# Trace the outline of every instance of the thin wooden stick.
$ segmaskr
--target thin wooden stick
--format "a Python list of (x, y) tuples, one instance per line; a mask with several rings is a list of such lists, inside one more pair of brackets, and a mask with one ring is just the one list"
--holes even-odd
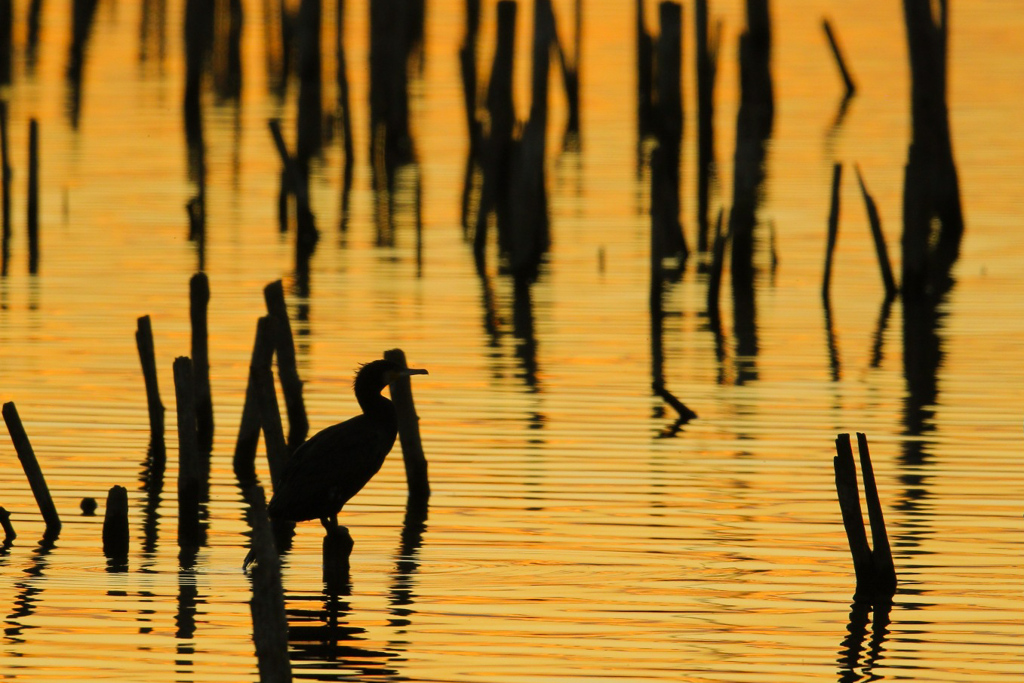
[(855, 169), (869, 220), (887, 300), (893, 300), (899, 292), (896, 284), (889, 258), (887, 246), (882, 230), (880, 218), (876, 203), (866, 188), (859, 166), (855, 164)]
[[(259, 418), (265, 441), (272, 484), (275, 490), (279, 486), (286, 462), (289, 455), (284, 436), (273, 377), (269, 362), (265, 363), (260, 362), (253, 369)], [(276, 323), (269, 315), (260, 319), (262, 325), (267, 326)], [(273, 335), (272, 327), (268, 327), (263, 334)]]
[(273, 332), (274, 320), (268, 316), (263, 316), (258, 321), (250, 367), (245, 399), (233, 461), (234, 472), (242, 485), (255, 482), (255, 458), (258, 445), (261, 426), (258, 392), (258, 372), (263, 371), (269, 372), (274, 351), (273, 340)]
[(840, 204), (839, 191), (842, 173), (842, 163), (834, 163), (833, 170), (830, 210), (828, 222), (828, 233), (822, 289), (822, 299), (828, 299), (832, 274), (833, 256), (837, 239)]
[(868, 447), (866, 435), (858, 432), (857, 436), (865, 498), (872, 535), (873, 585), (877, 594), (892, 596), (895, 592), (897, 579), (890, 545), (886, 530), (881, 504), (879, 498)]
[(834, 57), (839, 69), (846, 88), (846, 95), (847, 99), (856, 93), (856, 86), (849, 71), (846, 66), (844, 59), (828, 18), (823, 18), (822, 25)]
[[(392, 382), (390, 390), (398, 418), (399, 432), (407, 478), (408, 498), (415, 500), (427, 500), (430, 495), (428, 472), (428, 464), (423, 450), (418, 427), (419, 418), (415, 410), (409, 377), (403, 377)], [(383, 357), (404, 368), (408, 367), (404, 352), (400, 349), (392, 349), (384, 352)]]
[(282, 281), (278, 280), (267, 285), (263, 290), (268, 313), (275, 321), (273, 339), (277, 357), (278, 375), (284, 396), (289, 422), (288, 446), (289, 452), (293, 452), (305, 441), (309, 428), (308, 419), (303, 398), (303, 383), (298, 374), (294, 341), (284, 297)]
[(164, 422), (165, 408), (160, 398), (153, 335), (150, 317), (146, 315), (138, 318), (135, 336), (144, 378), (151, 433), (151, 441), (162, 440), (164, 436)]
[(61, 528), (61, 523), (42, 472), (19, 416), (14, 402), (6, 402), (2, 408), (2, 414), (15, 447), (18, 456), (42, 515), (46, 524), (45, 537), (55, 538), (59, 535)]

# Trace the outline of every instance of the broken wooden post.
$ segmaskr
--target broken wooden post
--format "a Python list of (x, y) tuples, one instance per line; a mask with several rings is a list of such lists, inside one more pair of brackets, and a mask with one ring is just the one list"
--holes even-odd
[(244, 405), (233, 460), (233, 469), (240, 484), (244, 485), (256, 482), (255, 459), (261, 427), (258, 393), (258, 372), (264, 370), (269, 372), (274, 352), (273, 337), (274, 321), (270, 316), (259, 318), (250, 365)]
[(13, 442), (16, 451), (46, 525), (45, 537), (55, 538), (59, 535), (61, 528), (61, 523), (42, 472), (21, 421), (14, 402), (6, 402), (2, 408), (2, 414)]
[(30, 121), (29, 136), (29, 161), (28, 184), (27, 219), (28, 248), (29, 252), (29, 273), (34, 274), (38, 273), (39, 250), (38, 232), (39, 228), (39, 174), (38, 151), (38, 121), (33, 117)]
[(250, 518), (252, 526), (252, 553), (256, 563), (252, 570), (252, 596), (250, 607), (253, 629), (253, 637), (258, 663), (260, 681), (291, 681), (291, 669), (288, 651), (288, 625), (285, 610), (280, 563), (268, 517), (264, 491), (257, 484), (243, 488), (243, 495), (250, 508)]
[(103, 553), (109, 559), (125, 561), (127, 557), (129, 544), (128, 505), (127, 491), (125, 487), (114, 485), (108, 492), (102, 531)]
[(153, 337), (150, 317), (146, 315), (138, 318), (135, 338), (142, 368), (145, 386), (151, 434), (151, 441), (162, 441), (164, 436), (164, 420), (165, 408), (160, 399)]
[(882, 230), (880, 218), (875, 201), (866, 188), (859, 166), (855, 166), (858, 181), (864, 201), (873, 238), (882, 278), (886, 293), (886, 300), (891, 300), (896, 297), (898, 290), (893, 274), (886, 243)]
[(194, 402), (198, 443), (202, 450), (208, 453), (212, 448), (214, 426), (209, 374), (207, 316), (207, 310), (210, 297), (209, 281), (205, 273), (200, 272), (193, 275), (190, 280), (191, 353), (194, 388)]
[(840, 202), (839, 192), (842, 172), (842, 163), (834, 163), (833, 170), (830, 209), (828, 224), (828, 231), (823, 281), (821, 293), (823, 299), (828, 299), (832, 273), (833, 257), (837, 238)]
[(847, 537), (853, 559), (856, 578), (855, 600), (862, 601), (888, 600), (895, 594), (897, 579), (869, 454), (865, 434), (857, 433), (865, 495), (874, 548), (869, 547), (863, 520), (857, 486), (856, 472), (849, 434), (839, 434), (836, 439), (837, 454), (834, 458), (836, 487)]
[(178, 539), (179, 547), (197, 547), (201, 541), (201, 531), (199, 513), (202, 484), (202, 473), (201, 458), (196, 429), (195, 402), (192, 363), (189, 357), (179, 357), (174, 360), (173, 368), (176, 400), (179, 455), (178, 490)]
[[(402, 377), (391, 383), (390, 390), (398, 419), (399, 435), (406, 471), (409, 499), (426, 500), (430, 495), (427, 461), (423, 450), (418, 427), (419, 418), (416, 413), (411, 388), (410, 377)], [(396, 348), (384, 352), (383, 357), (404, 368), (408, 367), (404, 351)]]
[(4, 508), (0, 506), (0, 525), (3, 529), (5, 534), (4, 541), (4, 545), (9, 545), (16, 539), (17, 535), (10, 520), (10, 513)]
[(822, 23), (828, 42), (841, 74), (846, 90), (845, 97), (848, 98), (854, 96), (856, 90), (856, 86), (847, 68), (842, 54), (828, 18), (823, 18)]
[(308, 419), (302, 394), (303, 384), (297, 371), (295, 345), (284, 297), (282, 280), (277, 280), (264, 287), (264, 296), (268, 313), (275, 321), (272, 340), (277, 356), (278, 375), (284, 396), (289, 422), (288, 447), (289, 452), (293, 452), (305, 441), (309, 428)]

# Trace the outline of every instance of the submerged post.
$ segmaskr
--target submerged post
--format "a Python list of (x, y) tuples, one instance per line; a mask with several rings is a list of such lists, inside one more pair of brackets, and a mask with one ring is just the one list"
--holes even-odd
[(177, 412), (177, 421), (179, 452), (178, 495), (178, 539), (179, 547), (194, 547), (200, 544), (201, 531), (199, 517), (199, 506), (201, 495), (201, 468), (196, 426), (192, 362), (189, 357), (177, 357), (173, 365)]
[(125, 487), (114, 485), (108, 492), (102, 532), (103, 552), (107, 558), (124, 560), (127, 556), (129, 544), (128, 506), (127, 491)]
[(45, 536), (53, 538), (59, 535), (61, 528), (61, 523), (42, 472), (21, 421), (14, 402), (6, 402), (2, 408), (2, 415), (6, 423), (18, 456), (42, 515), (46, 524)]
[(249, 370), (245, 399), (233, 461), (233, 468), (239, 482), (244, 485), (256, 481), (255, 459), (261, 427), (260, 410), (258, 391), (258, 378), (260, 372), (269, 372), (274, 350), (272, 338), (274, 321), (268, 316), (259, 318)]
[(864, 201), (872, 234), (886, 295), (886, 300), (890, 301), (896, 297), (898, 291), (888, 254), (887, 245), (882, 230), (880, 217), (875, 201), (866, 188), (859, 166), (855, 166), (858, 181)]
[(150, 317), (146, 315), (138, 318), (135, 336), (144, 378), (152, 441), (162, 441), (164, 434), (164, 420), (165, 408), (161, 400), (159, 392), (154, 343)]
[[(403, 377), (392, 382), (390, 390), (398, 418), (399, 433), (407, 479), (409, 499), (426, 501), (430, 496), (430, 489), (428, 475), (428, 465), (423, 450), (418, 427), (419, 418), (416, 413), (411, 388), (410, 377)], [(392, 349), (384, 352), (383, 357), (404, 368), (408, 367), (404, 352), (400, 349)]]
[(209, 374), (207, 312), (210, 295), (209, 282), (205, 273), (200, 272), (193, 275), (190, 280), (191, 347), (194, 388), (194, 400), (198, 445), (206, 452), (211, 451), (214, 427), (212, 401)]

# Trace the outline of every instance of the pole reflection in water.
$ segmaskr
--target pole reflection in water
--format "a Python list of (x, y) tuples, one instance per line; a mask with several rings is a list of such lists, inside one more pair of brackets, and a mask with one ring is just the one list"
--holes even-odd
[[(890, 614), (892, 603), (886, 600), (874, 605), (864, 602), (856, 601), (852, 603), (849, 621), (847, 628), (848, 634), (841, 643), (838, 661), (839, 666), (838, 677), (839, 683), (852, 683), (863, 680), (875, 680), (880, 678), (872, 671), (883, 663), (885, 649), (884, 644), (889, 634)], [(865, 652), (864, 642), (868, 635), (869, 614), (871, 614), (871, 635)]]
[(13, 609), (5, 620), (5, 641), (9, 642), (22, 643), (26, 641), (23, 632), (26, 628), (32, 628), (24, 623), (35, 613), (37, 606), (41, 600), (42, 588), (37, 580), (43, 577), (48, 564), (48, 556), (55, 546), (56, 535), (44, 535), (33, 552), (30, 566), (24, 570), (26, 577), (13, 583), (17, 593), (13, 602)]

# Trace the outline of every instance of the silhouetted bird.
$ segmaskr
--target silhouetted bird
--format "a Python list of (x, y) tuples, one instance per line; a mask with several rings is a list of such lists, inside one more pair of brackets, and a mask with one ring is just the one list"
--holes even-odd
[[(390, 360), (376, 360), (361, 366), (355, 377), (354, 392), (363, 413), (322, 430), (302, 444), (288, 460), (280, 481), (268, 506), (271, 520), (296, 522), (319, 519), (329, 534), (337, 528), (337, 516), (342, 508), (379, 470), (394, 444), (397, 434), (397, 416), (392, 402), (380, 394), (395, 378), (417, 374), (427, 374), (427, 370), (403, 368)], [(251, 551), (243, 565), (248, 565), (254, 555)]]

